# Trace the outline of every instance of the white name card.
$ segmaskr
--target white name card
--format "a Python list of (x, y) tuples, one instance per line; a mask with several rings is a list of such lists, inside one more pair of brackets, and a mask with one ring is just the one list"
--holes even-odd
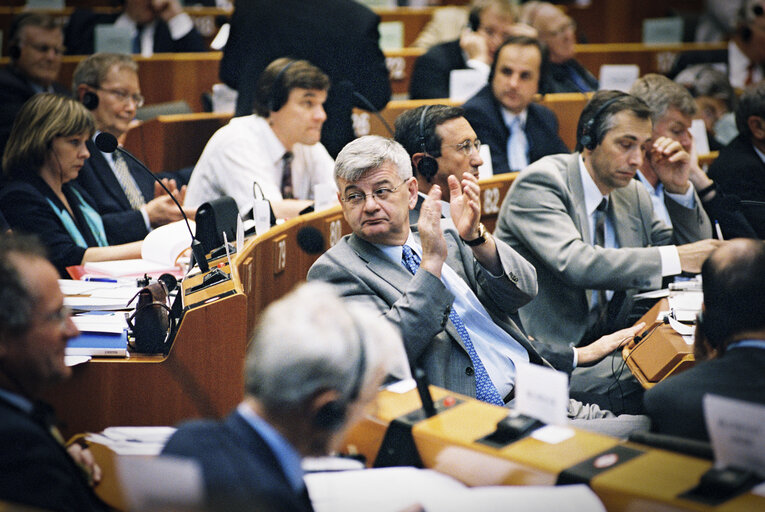
[(465, 101), (470, 98), (487, 84), (487, 75), (480, 71), (473, 69), (457, 69), (450, 72), (449, 89), (449, 95), (450, 99), (458, 101)]
[(270, 206), (267, 200), (254, 200), (253, 205), (253, 215), (255, 223), (256, 235), (261, 235), (267, 232), (271, 228), (270, 219)]
[(565, 425), (567, 420), (567, 414), (569, 398), (568, 389), (568, 376), (564, 373), (538, 365), (530, 364), (520, 364), (516, 366), (517, 372), (516, 377), (515, 410), (521, 413), (538, 419), (550, 425)]
[(100, 24), (95, 26), (94, 44), (96, 52), (100, 52), (132, 54), (132, 31), (128, 28), (105, 24)]
[(639, 66), (635, 65), (603, 65), (600, 67), (599, 76), (600, 90), (616, 90), (628, 92), (635, 80), (638, 79), (640, 72)]
[(757, 404), (734, 399), (726, 398), (717, 395), (709, 394), (704, 396), (703, 403), (704, 413), (707, 427), (715, 457), (715, 467), (733, 467), (755, 471), (765, 477), (765, 405)]

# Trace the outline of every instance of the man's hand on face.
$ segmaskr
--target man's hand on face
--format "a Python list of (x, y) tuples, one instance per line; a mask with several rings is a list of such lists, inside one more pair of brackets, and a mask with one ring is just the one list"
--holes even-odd
[(690, 155), (685, 151), (680, 143), (670, 138), (661, 136), (655, 139), (646, 156), (667, 192), (678, 194), (682, 194), (686, 193), (690, 184), (689, 179), (691, 167), (690, 164)]
[(440, 279), (442, 266), (447, 256), (447, 245), (441, 227), (441, 191), (439, 185), (433, 185), (428, 193), (427, 197), (421, 206), (418, 224), (418, 230), (423, 253), (420, 266)]

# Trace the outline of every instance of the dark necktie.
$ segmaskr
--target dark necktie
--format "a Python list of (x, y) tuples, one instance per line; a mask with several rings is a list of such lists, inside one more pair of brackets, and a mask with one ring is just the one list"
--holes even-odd
[(585, 81), (584, 79), (573, 66), (568, 63), (564, 65), (569, 76), (579, 90), (579, 92), (588, 92), (592, 90)]
[[(464, 344), (473, 365), (476, 379), (476, 399), (495, 405), (504, 406), (504, 401), (491, 380), (479, 356), (476, 351), (468, 332), (460, 317), (453, 308), (450, 308), (449, 319), (457, 330)], [(406, 268), (413, 274), (415, 274), (420, 264), (420, 258), (408, 245), (403, 245), (402, 261)]]
[(136, 32), (132, 40), (132, 53), (137, 54), (141, 54), (141, 42), (143, 31), (145, 27), (144, 25), (136, 25)]
[(282, 168), (282, 199), (294, 199), (292, 180), (292, 171), (291, 164), (294, 156), (293, 153), (288, 151), (283, 155), (282, 160), (283, 163)]
[[(601, 247), (605, 247), (605, 226), (606, 212), (608, 204), (608, 199), (603, 197), (603, 199), (595, 210), (596, 227), (595, 232), (595, 244)], [(607, 309), (608, 301), (606, 293), (606, 290), (600, 289), (598, 291), (598, 305), (599, 317), (603, 317)]]

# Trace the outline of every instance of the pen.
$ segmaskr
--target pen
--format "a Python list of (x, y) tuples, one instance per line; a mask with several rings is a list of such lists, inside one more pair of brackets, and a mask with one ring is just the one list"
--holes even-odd
[(715, 229), (717, 236), (718, 239), (720, 240), (724, 240), (724, 238), (718, 221), (716, 219), (715, 222)]
[(115, 279), (107, 278), (91, 277), (87, 277), (83, 280), (93, 282), (100, 282), (115, 283), (119, 282)]

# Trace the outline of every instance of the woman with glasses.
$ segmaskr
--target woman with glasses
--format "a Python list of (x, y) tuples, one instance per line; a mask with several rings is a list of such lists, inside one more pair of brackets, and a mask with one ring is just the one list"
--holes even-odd
[(24, 104), (15, 121), (2, 161), (4, 176), (9, 181), (0, 191), (0, 211), (14, 231), (33, 233), (39, 236), (48, 249), (51, 260), (63, 277), (67, 277), (66, 267), (88, 262), (136, 258), (140, 257), (141, 242), (110, 246), (101, 217), (92, 206), (93, 202), (86, 192), (73, 183), (89, 154), (85, 144), (95, 131), (92, 116), (82, 104), (68, 97), (47, 93), (37, 95)]

